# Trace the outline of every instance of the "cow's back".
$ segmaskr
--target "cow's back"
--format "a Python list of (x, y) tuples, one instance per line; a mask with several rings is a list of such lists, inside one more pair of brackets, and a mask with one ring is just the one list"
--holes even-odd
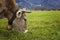
[[(16, 0), (0, 0), (0, 18), (2, 18), (4, 16), (4, 13), (5, 15), (11, 14), (9, 12), (15, 12), (17, 9), (18, 8), (18, 5), (17, 5)], [(6, 13), (5, 13), (6, 10)], [(8, 11), (10, 11), (8, 12)]]
[(16, 0), (6, 0), (6, 6), (8, 9), (9, 10), (13, 12), (15, 12), (17, 10), (18, 6), (16, 2)]
[(5, 3), (6, 0), (0, 0), (0, 12), (2, 12), (6, 7), (6, 3), (5, 5), (6, 1)]
[(6, 0), (0, 0), (0, 18), (3, 18), (4, 17), (4, 13), (3, 12), (6, 8)]

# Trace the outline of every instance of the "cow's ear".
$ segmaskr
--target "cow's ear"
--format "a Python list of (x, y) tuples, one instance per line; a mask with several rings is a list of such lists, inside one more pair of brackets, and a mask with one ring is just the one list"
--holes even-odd
[(19, 18), (21, 17), (22, 13), (22, 11), (20, 10), (16, 13), (16, 17)]

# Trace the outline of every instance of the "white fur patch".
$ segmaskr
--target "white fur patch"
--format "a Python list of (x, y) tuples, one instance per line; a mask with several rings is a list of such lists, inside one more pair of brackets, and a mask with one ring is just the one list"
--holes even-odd
[(24, 33), (27, 33), (28, 31), (29, 30), (25, 30)]

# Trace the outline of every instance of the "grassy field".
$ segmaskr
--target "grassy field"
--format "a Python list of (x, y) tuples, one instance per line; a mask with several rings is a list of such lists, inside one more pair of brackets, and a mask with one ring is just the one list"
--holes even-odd
[(27, 13), (27, 18), (28, 30), (29, 30), (28, 33), (18, 33), (14, 31), (15, 30), (9, 31), (5, 30), (5, 27), (7, 27), (7, 19), (0, 19), (0, 40), (60, 40), (60, 11), (32, 11), (32, 13), (28, 14)]

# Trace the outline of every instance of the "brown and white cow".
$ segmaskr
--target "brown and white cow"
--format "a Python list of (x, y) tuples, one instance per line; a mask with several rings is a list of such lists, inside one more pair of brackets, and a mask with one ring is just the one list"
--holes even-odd
[(8, 30), (12, 30), (10, 29), (14, 28), (18, 31), (20, 32), (20, 31), (25, 32), (29, 31), (27, 30), (26, 17), (26, 13), (25, 15), (26, 11), (23, 9), (18, 9), (18, 4), (17, 6), (16, 0), (0, 0), (0, 19), (6, 17), (8, 20)]

